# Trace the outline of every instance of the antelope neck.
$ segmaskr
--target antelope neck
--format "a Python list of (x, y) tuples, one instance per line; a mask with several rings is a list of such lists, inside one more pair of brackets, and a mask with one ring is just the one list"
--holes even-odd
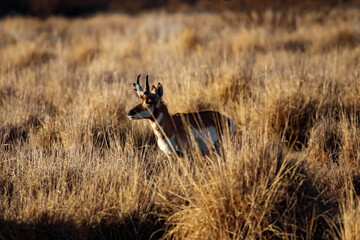
[(150, 119), (150, 122), (154, 132), (157, 137), (161, 137), (164, 138), (165, 136), (170, 137), (173, 135), (172, 127), (171, 126), (173, 125), (171, 117), (166, 106), (163, 102), (160, 102), (160, 106), (156, 108), (156, 106), (153, 114), (154, 118)]

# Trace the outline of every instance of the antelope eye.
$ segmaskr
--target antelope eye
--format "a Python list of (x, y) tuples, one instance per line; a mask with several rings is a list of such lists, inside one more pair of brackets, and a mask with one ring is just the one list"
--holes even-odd
[(147, 99), (146, 101), (146, 105), (147, 104), (149, 105), (153, 103), (153, 100), (151, 99)]

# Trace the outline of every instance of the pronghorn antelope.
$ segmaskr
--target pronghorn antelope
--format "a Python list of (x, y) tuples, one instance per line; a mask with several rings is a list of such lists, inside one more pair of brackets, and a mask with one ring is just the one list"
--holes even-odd
[(228, 129), (231, 135), (235, 132), (234, 122), (230, 119), (215, 111), (204, 111), (188, 113), (179, 113), (172, 115), (169, 114), (167, 107), (162, 100), (163, 88), (159, 82), (157, 87), (153, 86), (150, 91), (148, 80), (148, 76), (146, 76), (146, 85), (145, 92), (139, 83), (140, 75), (138, 75), (136, 83), (133, 84), (137, 93), (141, 100), (139, 104), (129, 111), (128, 116), (129, 120), (142, 119), (148, 119), (157, 138), (158, 147), (169, 156), (175, 154), (182, 156), (187, 147), (197, 148), (204, 155), (209, 153), (211, 147), (218, 151), (219, 143), (221, 139), (221, 135)]

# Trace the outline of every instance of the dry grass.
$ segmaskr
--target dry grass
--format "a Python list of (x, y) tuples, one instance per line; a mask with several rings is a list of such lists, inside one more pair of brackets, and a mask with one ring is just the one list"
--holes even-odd
[[(360, 157), (359, 135), (360, 69), (360, 12), (358, 8), (343, 7), (317, 11), (297, 12), (289, 9), (287, 14), (270, 10), (260, 13), (208, 12), (169, 13), (157, 11), (136, 15), (112, 14), (70, 19), (55, 16), (44, 20), (20, 17), (7, 17), (0, 22), (0, 239), (44, 239), (48, 238), (83, 239), (159, 239), (322, 239), (359, 239)], [(164, 87), (164, 99), (171, 113), (205, 109), (217, 110), (232, 118), (236, 124), (236, 137), (224, 139), (224, 156), (201, 157), (195, 153), (180, 159), (168, 159), (156, 146), (155, 138), (146, 121), (128, 122), (126, 112), (138, 102), (131, 85), (138, 73), (149, 74), (152, 83), (161, 82)]]

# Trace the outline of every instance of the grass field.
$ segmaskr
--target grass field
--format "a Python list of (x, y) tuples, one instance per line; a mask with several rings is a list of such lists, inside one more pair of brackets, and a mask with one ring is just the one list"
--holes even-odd
[[(0, 20), (0, 239), (278, 239), (360, 239), (360, 90), (360, 8), (345, 6), (304, 11), (297, 10), (253, 12), (221, 12), (191, 11), (172, 13), (156, 10), (134, 15), (120, 14), (99, 14), (83, 18), (50, 17), (45, 20), (26, 17), (8, 17)], [(195, 153), (186, 158), (168, 158), (157, 148), (155, 138), (147, 121), (129, 121), (126, 116), (128, 110), (139, 102), (132, 85), (139, 73), (149, 74), (151, 83), (161, 82), (164, 88), (164, 99), (171, 113), (208, 109), (218, 111), (232, 118), (237, 126), (235, 138), (224, 137), (224, 156), (201, 157)]]

